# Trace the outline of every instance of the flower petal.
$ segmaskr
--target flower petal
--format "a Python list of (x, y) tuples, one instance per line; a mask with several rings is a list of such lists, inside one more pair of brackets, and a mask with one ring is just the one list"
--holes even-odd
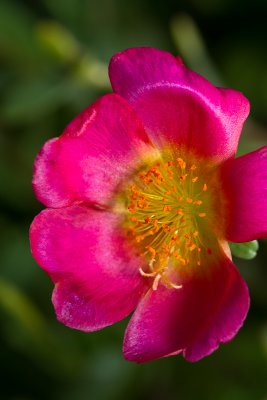
[(132, 109), (125, 100), (114, 94), (110, 94), (103, 97), (85, 110), (68, 125), (62, 136), (57, 139), (53, 139), (46, 143), (36, 159), (34, 172), (33, 185), (37, 198), (46, 205), (50, 207), (60, 207), (69, 205), (78, 200), (104, 204), (109, 200), (117, 186), (129, 171), (146, 146), (148, 140), (138, 116)]
[(181, 62), (170, 54), (153, 48), (133, 48), (117, 54), (112, 59), (110, 65), (110, 78), (114, 91), (126, 98), (133, 106), (142, 119), (151, 138), (157, 145), (163, 145), (170, 141), (179, 145), (184, 145), (204, 156), (213, 156), (220, 160), (227, 159), (235, 154), (239, 138), (243, 124), (249, 112), (249, 102), (241, 93), (233, 90), (216, 88), (205, 79), (183, 66)]
[(147, 279), (142, 277), (138, 270), (140, 266), (140, 259), (133, 256), (131, 251), (117, 227), (121, 219), (116, 215), (108, 212), (96, 211), (84, 206), (79, 205), (56, 210), (48, 209), (40, 213), (32, 223), (30, 235), (32, 252), (36, 260), (50, 276), (56, 284), (53, 299), (58, 319), (66, 325), (70, 327), (86, 331), (93, 331), (104, 327), (124, 318), (135, 308), (140, 298), (147, 289)]
[(207, 267), (207, 275), (192, 276), (191, 280), (186, 282), (181, 289), (167, 289), (161, 284), (156, 291), (150, 290), (140, 303), (129, 324), (126, 332), (124, 344), (124, 354), (126, 359), (140, 363), (164, 356), (178, 354), (182, 352), (185, 358), (190, 361), (196, 361), (211, 353), (218, 348), (219, 344), (231, 340), (242, 325), (247, 313), (249, 305), (249, 296), (246, 284), (231, 261), (224, 256), (216, 263)]
[(267, 236), (267, 146), (263, 148), (227, 162), (223, 170), (223, 179), (227, 193), (229, 213), (227, 220), (229, 224), (226, 230), (226, 236), (229, 241), (238, 242), (244, 242), (249, 241)]

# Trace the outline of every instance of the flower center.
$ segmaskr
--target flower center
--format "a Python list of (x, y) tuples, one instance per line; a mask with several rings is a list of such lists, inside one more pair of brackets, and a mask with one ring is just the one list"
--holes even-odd
[(127, 232), (137, 247), (139, 252), (145, 259), (146, 268), (140, 268), (140, 273), (144, 276), (154, 278), (152, 288), (156, 290), (160, 280), (166, 287), (179, 289), (182, 285), (180, 279), (182, 271), (192, 267), (201, 268), (204, 256), (211, 255), (212, 251), (208, 237), (208, 228), (213, 210), (212, 193), (214, 188), (210, 188), (210, 174), (211, 168), (203, 160), (199, 160), (191, 155), (191, 157), (173, 156), (166, 161), (163, 159), (143, 168), (136, 173), (126, 191), (128, 211), (126, 221)]

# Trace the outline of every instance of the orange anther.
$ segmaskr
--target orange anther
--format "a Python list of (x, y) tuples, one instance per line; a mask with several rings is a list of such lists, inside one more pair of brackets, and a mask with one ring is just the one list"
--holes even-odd
[(156, 250), (152, 247), (150, 246), (146, 246), (146, 250), (147, 248), (148, 250), (152, 256), (154, 259), (156, 255)]
[(203, 190), (202, 188), (203, 192), (205, 192), (207, 191), (207, 185), (206, 182), (203, 186)]
[(151, 217), (146, 217), (144, 220), (145, 223), (150, 223), (151, 219)]
[(144, 241), (144, 236), (140, 235), (138, 235), (137, 237), (136, 235), (136, 240), (138, 243), (142, 241), (143, 239)]
[(199, 234), (198, 230), (197, 232), (196, 230), (193, 234), (194, 237), (197, 237)]
[(198, 216), (202, 218), (206, 216), (206, 213), (202, 213), (204, 212), (198, 214)]
[(203, 202), (200, 200), (196, 200), (195, 199), (194, 204), (199, 205), (201, 205)]
[(171, 211), (171, 207), (168, 205), (164, 205), (163, 210), (165, 212)]
[(190, 166), (190, 170), (196, 170), (197, 168), (195, 164), (192, 164), (191, 168)]
[(197, 182), (198, 178), (197, 176), (193, 178), (192, 177), (192, 181), (193, 183)]
[(133, 213), (137, 210), (135, 210), (135, 205), (134, 204), (130, 204), (128, 207), (129, 212)]
[(194, 251), (192, 250), (196, 249), (197, 246), (194, 244), (192, 244), (189, 248), (190, 251)]
[(179, 165), (181, 169), (185, 169), (186, 168), (186, 164), (184, 160), (181, 158), (177, 158), (178, 165)]
[(192, 203), (193, 201), (194, 200), (190, 198), (186, 198), (186, 200), (188, 203)]
[(170, 230), (169, 226), (165, 224), (162, 225), (162, 230), (166, 232), (169, 232)]
[(148, 203), (146, 201), (142, 200), (138, 200), (137, 203), (138, 207), (142, 209), (144, 209), (148, 207)]

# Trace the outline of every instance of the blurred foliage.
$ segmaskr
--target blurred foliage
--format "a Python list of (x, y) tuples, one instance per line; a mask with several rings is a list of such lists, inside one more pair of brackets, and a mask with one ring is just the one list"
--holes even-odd
[[(99, 332), (87, 334), (70, 330), (56, 322), (50, 299), (52, 284), (31, 257), (28, 240), (28, 228), (32, 219), (42, 207), (34, 198), (31, 188), (32, 165), (35, 155), (46, 139), (58, 135), (73, 117), (100, 95), (110, 90), (107, 67), (111, 55), (127, 47), (143, 45), (159, 47), (181, 55), (187, 64), (216, 84), (233, 87), (244, 92), (251, 101), (252, 109), (240, 143), (239, 155), (266, 144), (267, 103), (266, 2), (261, 0), (251, 2), (224, 0), (167, 0), (163, 2), (158, 0), (38, 0), (0, 0), (0, 181), (0, 233), (1, 237), (0, 308), (0, 398), (4, 400), (62, 399), (66, 400), (139, 399), (171, 399), (267, 400), (267, 272), (265, 267), (267, 256), (266, 242), (262, 241), (259, 256), (251, 262), (235, 260), (249, 285), (252, 299), (252, 307), (244, 328), (231, 344), (223, 346), (216, 353), (196, 364), (191, 364), (178, 357), (167, 358), (142, 365), (137, 365), (125, 362), (120, 354), (125, 321)], [(258, 251), (255, 246), (248, 251)]]

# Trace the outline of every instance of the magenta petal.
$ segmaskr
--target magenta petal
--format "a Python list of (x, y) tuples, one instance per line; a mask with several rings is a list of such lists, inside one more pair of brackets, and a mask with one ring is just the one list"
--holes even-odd
[(226, 233), (227, 240), (235, 242), (243, 242), (267, 236), (267, 146), (258, 150), (237, 158), (226, 163), (223, 174), (223, 178), (228, 197), (229, 209), (228, 225)]
[(103, 204), (109, 200), (117, 186), (129, 172), (145, 148), (148, 140), (141, 123), (136, 114), (125, 100), (114, 94), (110, 94), (103, 97), (85, 110), (70, 123), (60, 138), (49, 141), (43, 148), (36, 159), (33, 183), (34, 190), (39, 200), (49, 207), (60, 207), (69, 205), (75, 201), (80, 200)]
[(179, 60), (166, 52), (151, 48), (133, 48), (117, 54), (112, 59), (110, 65), (110, 78), (114, 91), (126, 98), (140, 115), (151, 138), (158, 146), (171, 142), (178, 145), (182, 144), (204, 156), (213, 156), (220, 160), (227, 159), (235, 154), (242, 127), (249, 111), (249, 102), (241, 93), (233, 90), (216, 88), (206, 80), (197, 74), (183, 66)]
[(193, 276), (191, 281), (185, 282), (181, 289), (167, 289), (162, 285), (155, 291), (150, 290), (141, 302), (130, 321), (126, 332), (124, 344), (124, 354), (126, 359), (140, 363), (154, 359), (183, 352), (184, 357), (190, 361), (196, 361), (211, 353), (218, 348), (219, 344), (231, 340), (235, 335), (242, 325), (247, 313), (249, 305), (249, 296), (246, 284), (230, 260), (225, 257), (212, 266), (212, 270), (208, 272), (206, 276), (199, 277)]
[(92, 331), (102, 328), (126, 317), (136, 306), (140, 298), (147, 289), (148, 280), (139, 274), (140, 260), (134, 256), (117, 228), (120, 219), (117, 215), (106, 212), (95, 211), (84, 206), (72, 206), (70, 207), (56, 210), (48, 209), (40, 213), (32, 223), (30, 235), (33, 255), (42, 268), (47, 271), (56, 284), (53, 299), (58, 319), (66, 325), (78, 329), (86, 331)]

